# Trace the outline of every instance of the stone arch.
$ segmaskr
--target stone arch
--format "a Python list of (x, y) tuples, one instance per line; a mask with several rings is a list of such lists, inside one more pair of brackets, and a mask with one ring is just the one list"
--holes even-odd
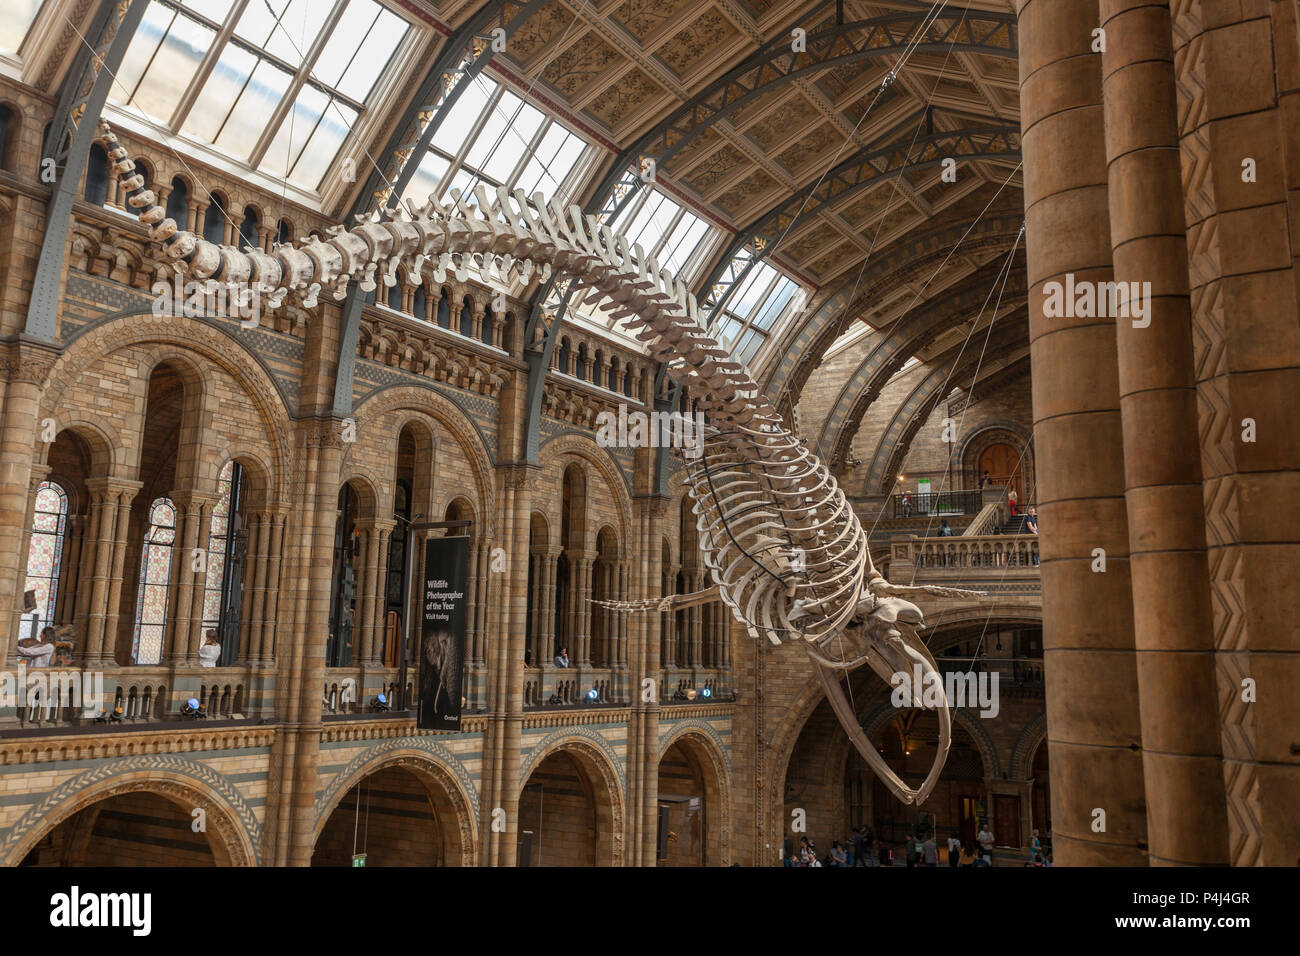
[(17, 865), (44, 836), (81, 809), (116, 795), (139, 792), (154, 793), (172, 802), (189, 814), (195, 809), (204, 809), (209, 843), (219, 865), (254, 866), (259, 862), (263, 828), (251, 808), (227, 778), (208, 766), (176, 755), (126, 757), (74, 776), (50, 792), (13, 824), (0, 844), (0, 865)]
[(731, 849), (730, 845), (732, 788), (730, 766), (726, 748), (714, 729), (707, 721), (687, 721), (678, 724), (661, 740), (658, 757), (660, 762), (675, 743), (692, 751), (701, 768), (710, 771), (705, 774), (706, 817), (717, 814), (716, 826), (709, 822), (705, 857), (706, 865), (725, 866), (731, 864)]
[[(943, 259), (955, 243), (964, 240), (963, 249), (970, 253), (988, 252), (995, 255), (1006, 250), (1018, 234), (1023, 215), (1018, 212), (993, 216), (991, 211), (980, 223), (974, 235), (965, 221), (953, 222), (914, 238), (907, 236), (905, 245), (870, 263), (866, 273), (845, 283), (784, 334), (780, 348), (774, 354), (782, 357), (773, 365), (764, 383), (764, 392), (771, 395), (784, 393), (790, 404), (797, 404), (807, 381), (833, 343), (851, 324), (858, 315), (867, 312), (866, 303), (880, 290), (889, 290), (901, 282), (916, 281), (918, 269), (928, 275), (932, 263)], [(799, 342), (810, 342), (806, 348), (791, 348)]]
[(626, 781), (622, 763), (607, 741), (598, 734), (585, 728), (559, 730), (545, 738), (532, 749), (527, 761), (523, 763), (517, 785), (522, 799), (524, 788), (533, 772), (551, 755), (562, 751), (573, 757), (587, 777), (595, 794), (598, 832), (609, 832), (609, 846), (602, 848), (598, 842), (596, 866), (623, 866), (625, 814), (623, 799)]
[(492, 461), (482, 436), (474, 422), (462, 408), (443, 395), (431, 389), (404, 385), (394, 385), (372, 392), (354, 409), (354, 418), (359, 424), (368, 419), (378, 420), (392, 411), (403, 411), (411, 414), (399, 416), (397, 430), (393, 432), (394, 442), (407, 422), (418, 419), (420, 414), (428, 415), (450, 432), (470, 461), (478, 498), (478, 511), (485, 521), (484, 534), (490, 533), (491, 516), (495, 514), (495, 485)]
[[(65, 419), (55, 419), (56, 436), (65, 431), (71, 432), (84, 442), (91, 452), (91, 473), (95, 475), (113, 475), (115, 467), (120, 463), (122, 446), (115, 425), (102, 417), (89, 412), (78, 411), (75, 415)], [(54, 444), (41, 442), (39, 446), (39, 452), (36, 461), (42, 464), (48, 464), (48, 455)]]
[(353, 787), (382, 770), (399, 767), (413, 774), (427, 790), (435, 816), (449, 817), (453, 825), (444, 833), (449, 860), (454, 857), (460, 866), (473, 866), (478, 852), (475, 845), (478, 811), (477, 794), (472, 798), (465, 785), (464, 769), (454, 757), (449, 760), (437, 751), (447, 751), (399, 740), (396, 747), (384, 745), (367, 750), (336, 775), (327, 789), (318, 796), (314, 809), (313, 846), (317, 843), (330, 817)]
[(1032, 432), (1009, 420), (999, 420), (986, 423), (961, 442), (954, 457), (960, 463), (961, 473), (968, 488), (977, 488), (979, 479), (978, 462), (983, 452), (992, 445), (1002, 443), (1011, 445), (1021, 451), (1021, 473), (1025, 478), (1025, 501), (1033, 500), (1032, 490), (1035, 486), (1033, 475), (1034, 462)]
[(566, 454), (581, 458), (598, 473), (614, 493), (620, 516), (619, 540), (629, 542), (632, 523), (632, 512), (630, 492), (626, 476), (605, 451), (591, 437), (575, 432), (566, 432), (545, 441), (539, 449), (539, 463), (544, 469)]
[(1047, 720), (1045, 711), (1041, 711), (1027, 722), (1018, 735), (1012, 746), (1009, 764), (1009, 772), (1012, 779), (1025, 780), (1030, 776), (1034, 757), (1039, 746), (1045, 742), (1047, 737)]
[(212, 322), (185, 316), (154, 316), (150, 310), (138, 308), (109, 315), (71, 338), (64, 351), (53, 364), (46, 378), (38, 411), (38, 418), (55, 417), (62, 406), (65, 394), (96, 361), (125, 348), (163, 342), (178, 356), (185, 348), (220, 367), (234, 378), (259, 413), (272, 453), (271, 472), (276, 481), (276, 500), (287, 502), (291, 497), (291, 467), (293, 443), (287, 402), (264, 364), (237, 340)]
[(357, 495), (358, 509), (358, 518), (375, 517), (379, 512), (380, 498), (379, 489), (382, 483), (369, 470), (356, 467), (346, 468), (338, 485), (340, 493), (344, 485), (350, 484)]

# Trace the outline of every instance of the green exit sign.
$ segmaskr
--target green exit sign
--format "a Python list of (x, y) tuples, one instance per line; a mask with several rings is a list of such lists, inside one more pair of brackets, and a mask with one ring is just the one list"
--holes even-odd
[(352, 867), (365, 867), (366, 863), (366, 854), (357, 854), (352, 857)]

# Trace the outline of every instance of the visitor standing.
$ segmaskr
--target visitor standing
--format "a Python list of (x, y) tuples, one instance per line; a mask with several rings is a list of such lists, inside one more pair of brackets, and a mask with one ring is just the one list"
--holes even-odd
[(994, 840), (994, 837), (986, 823), (978, 833), (976, 839), (980, 847), (980, 851), (981, 858), (987, 861), (987, 865), (991, 865), (992, 852)]
[(956, 867), (958, 863), (961, 846), (961, 842), (956, 832), (952, 832), (947, 840), (948, 860), (950, 867)]
[(923, 867), (937, 867), (938, 858), (936, 845), (933, 834), (929, 834), (922, 846), (921, 856)]

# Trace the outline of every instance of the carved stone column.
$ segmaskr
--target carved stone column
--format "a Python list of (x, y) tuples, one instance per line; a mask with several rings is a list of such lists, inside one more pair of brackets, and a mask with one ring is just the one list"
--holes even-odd
[(1168, 0), (1106, 0), (1102, 7), (1109, 41), (1102, 57), (1109, 176), (1111, 239), (1115, 276), (1130, 301), (1150, 282), (1151, 295), (1143, 320), (1119, 319), (1116, 327), (1132, 574), (1134, 628), (1137, 656), (1150, 861), (1154, 864), (1226, 865), (1227, 861), (1226, 814), (1215, 689), (1214, 628), (1206, 557), (1194, 368), (1170, 17)]
[(89, 616), (86, 649), (86, 663), (90, 666), (102, 667), (114, 663), (122, 579), (131, 504), (142, 483), (118, 478), (99, 478), (86, 481), (100, 515), (97, 525), (96, 558), (92, 599)]
[[(1048, 283), (1112, 281), (1100, 55), (1091, 51), (1099, 18), (1098, 0), (1017, 0), (1019, 36), (1029, 307), (1038, 503), (1042, 516), (1042, 579), (1048, 730), (1052, 775), (1054, 842), (1058, 863), (1081, 865), (1146, 865), (1146, 824), (1124, 483), (1114, 463), (1123, 459), (1114, 319), (1048, 317)], [(1107, 830), (1093, 831), (1093, 808), (1106, 809)], [(1099, 554), (1105, 553), (1105, 572), (1093, 571)]]

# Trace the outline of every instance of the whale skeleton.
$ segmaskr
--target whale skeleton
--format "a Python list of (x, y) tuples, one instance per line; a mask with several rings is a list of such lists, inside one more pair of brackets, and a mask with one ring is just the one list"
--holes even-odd
[[(971, 599), (981, 592), (952, 588), (892, 585), (874, 568), (867, 535), (831, 472), (790, 430), (747, 372), (698, 323), (697, 302), (682, 281), (594, 217), (519, 190), (476, 188), (470, 198), (453, 189), (451, 202), (408, 203), (330, 229), (327, 237), (275, 244), (271, 252), (208, 242), (169, 219), (108, 124), (101, 119), (96, 134), (128, 199), (158, 250), (158, 260), (213, 291), (223, 287), (232, 295), (257, 296), (268, 309), (315, 309), (323, 293), (342, 300), (353, 281), (365, 292), (397, 282), (398, 271), (417, 280), (427, 267), (438, 282), (447, 273), (494, 272), (503, 280), (556, 277), (612, 306), (612, 313), (696, 400), (707, 421), (700, 456), (686, 461), (686, 477), (703, 558), (714, 585), (704, 591), (651, 601), (598, 602), (619, 612), (668, 610), (720, 600), (755, 639), (803, 645), (823, 683), (829, 702), (858, 752), (903, 803), (922, 803), (938, 782), (950, 746), (951, 720), (937, 665), (917, 633), (925, 618), (908, 594)], [(911, 688), (912, 706), (921, 707), (923, 685), (939, 687), (939, 747), (933, 766), (919, 788), (911, 789), (893, 771), (867, 737), (841, 683), (841, 675), (865, 663), (890, 684), (920, 668), (923, 684)]]

